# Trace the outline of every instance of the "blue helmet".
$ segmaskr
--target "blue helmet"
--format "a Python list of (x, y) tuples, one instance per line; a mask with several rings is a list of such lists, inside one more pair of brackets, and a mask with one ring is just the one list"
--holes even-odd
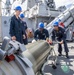
[(39, 28), (44, 28), (44, 23), (40, 22), (39, 24)]
[(22, 11), (22, 8), (19, 6), (17, 6), (17, 8), (16, 6), (14, 10), (17, 10)]
[(59, 26), (59, 22), (54, 22), (53, 26)]
[(25, 17), (24, 14), (20, 14), (20, 18), (24, 18)]
[(61, 19), (59, 19), (58, 22), (61, 22)]

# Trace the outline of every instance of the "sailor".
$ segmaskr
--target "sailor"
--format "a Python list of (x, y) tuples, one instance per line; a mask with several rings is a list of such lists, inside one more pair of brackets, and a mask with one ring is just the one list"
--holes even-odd
[(21, 43), (23, 43), (23, 35), (24, 33), (23, 32), (21, 20), (19, 17), (20, 13), (21, 13), (22, 9), (20, 6), (16, 6), (18, 7), (15, 7), (15, 14), (11, 17), (10, 28), (10, 35), (12, 40), (15, 40)]
[(27, 27), (28, 29), (26, 22), (24, 20), (24, 16), (25, 18), (24, 14), (20, 14), (20, 18), (22, 22), (23, 30), (24, 35), (23, 36), (23, 41), (26, 46), (28, 44), (27, 35)]
[(52, 41), (56, 41), (55, 40), (59, 41), (58, 46), (59, 57), (60, 56), (62, 55), (62, 44), (64, 44), (64, 49), (66, 53), (66, 57), (69, 58), (68, 53), (69, 52), (66, 40), (66, 33), (64, 29), (60, 27), (59, 28), (59, 23), (58, 22), (54, 22), (53, 27), (54, 25), (54, 28), (52, 32)]
[(44, 28), (44, 23), (40, 22), (38, 26), (38, 29), (35, 31), (34, 36), (35, 40), (39, 40), (37, 39), (42, 40), (47, 40), (45, 39), (49, 38), (49, 34), (47, 29)]

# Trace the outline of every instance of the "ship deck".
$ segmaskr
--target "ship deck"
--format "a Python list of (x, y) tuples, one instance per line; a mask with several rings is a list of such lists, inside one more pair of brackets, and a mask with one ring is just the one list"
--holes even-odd
[[(51, 65), (52, 64), (47, 64), (44, 69), (44, 75), (74, 75), (74, 43), (69, 42), (68, 44), (69, 50), (69, 58), (68, 60), (65, 56), (65, 54), (64, 49), (62, 54), (64, 55), (61, 56), (56, 57), (58, 58), (57, 62), (58, 63), (57, 68), (58, 69), (53, 69)], [(55, 45), (55, 49), (57, 56), (58, 54), (57, 49), (57, 45)], [(67, 69), (69, 71), (64, 70)], [(67, 65), (68, 68), (66, 68)]]

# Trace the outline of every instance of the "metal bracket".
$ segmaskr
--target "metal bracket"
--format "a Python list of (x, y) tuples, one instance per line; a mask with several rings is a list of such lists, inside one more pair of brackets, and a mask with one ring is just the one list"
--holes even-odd
[[(19, 57), (15, 55), (15, 61), (18, 66), (21, 70), (23, 74), (24, 75), (35, 75), (32, 67), (31, 66), (29, 67), (25, 66), (27, 65), (23, 63)], [(27, 60), (26, 62), (28, 62)], [(25, 60), (25, 59), (24, 58), (24, 60)]]
[(30, 60), (25, 57), (18, 56), (26, 66), (32, 68), (33, 65)]
[(22, 52), (26, 50), (26, 49), (25, 45), (20, 43), (16, 41), (10, 41), (10, 44), (16, 49), (14, 50), (18, 50), (18, 49)]
[(9, 43), (10, 39), (11, 38), (5, 37), (4, 38), (1, 48), (3, 50), (7, 50), (8, 48)]

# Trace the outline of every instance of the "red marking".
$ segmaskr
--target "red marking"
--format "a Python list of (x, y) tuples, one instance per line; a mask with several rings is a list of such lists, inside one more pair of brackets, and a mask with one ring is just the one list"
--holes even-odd
[(62, 22), (60, 22), (59, 25), (63, 27), (64, 27), (64, 23)]
[(5, 60), (8, 62), (10, 62), (14, 60), (15, 58), (16, 57), (12, 54), (10, 55), (8, 57), (8, 54), (5, 58)]

